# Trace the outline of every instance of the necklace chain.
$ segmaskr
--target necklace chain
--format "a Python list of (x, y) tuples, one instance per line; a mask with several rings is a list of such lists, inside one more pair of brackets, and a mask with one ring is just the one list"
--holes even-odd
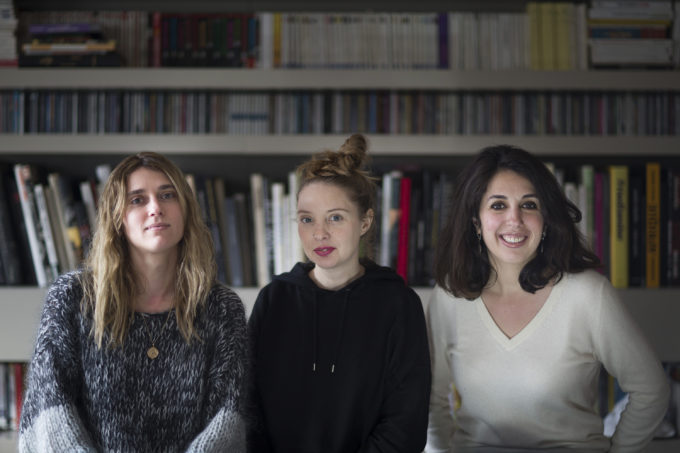
[(163, 332), (167, 324), (171, 314), (172, 314), (172, 310), (170, 310), (160, 331), (156, 339), (152, 338), (144, 314), (141, 314), (142, 319), (144, 324), (145, 330), (151, 342), (151, 346), (147, 350), (147, 356), (152, 360), (159, 356), (159, 352), (155, 345), (155, 340), (159, 338)]

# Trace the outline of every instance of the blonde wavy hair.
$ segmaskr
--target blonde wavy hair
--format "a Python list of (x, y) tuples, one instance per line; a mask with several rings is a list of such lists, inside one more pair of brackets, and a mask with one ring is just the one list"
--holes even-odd
[[(321, 182), (334, 185), (344, 190), (350, 200), (356, 204), (362, 216), (366, 216), (370, 210), (376, 213), (376, 180), (366, 168), (369, 158), (367, 154), (368, 144), (366, 138), (361, 134), (352, 134), (337, 151), (328, 150), (315, 154), (312, 158), (298, 166), (296, 171), (300, 182), (297, 197), (305, 186), (312, 183)], [(361, 249), (363, 256), (371, 258), (373, 254), (373, 241), (376, 229), (376, 222), (372, 221), (369, 229), (362, 237)]]
[(195, 196), (180, 169), (164, 156), (151, 152), (142, 152), (123, 159), (111, 173), (99, 199), (95, 232), (81, 279), (83, 288), (82, 310), (93, 317), (92, 336), (100, 349), (105, 342), (110, 346), (122, 346), (128, 331), (134, 319), (134, 299), (141, 292), (143, 283), (137, 278), (133, 269), (123, 223), (127, 205), (127, 181), (132, 172), (142, 167), (163, 173), (175, 188), (184, 219), (184, 234), (178, 245), (178, 259), (175, 282), (175, 312), (179, 329), (188, 344), (194, 336), (198, 338), (194, 325), (198, 307), (204, 303), (216, 279), (216, 269), (214, 251), (211, 235), (203, 219)]

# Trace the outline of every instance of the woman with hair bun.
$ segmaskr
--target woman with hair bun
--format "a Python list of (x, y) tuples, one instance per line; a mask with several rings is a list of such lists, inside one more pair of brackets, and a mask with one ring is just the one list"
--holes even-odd
[(277, 276), (259, 294), (249, 321), (249, 329), (254, 365), (252, 403), (258, 416), (249, 433), (249, 447), (252, 452), (421, 452), (425, 444), (431, 374), (425, 321), (420, 299), (393, 270), (377, 265), (360, 253), (368, 250), (374, 224), (375, 182), (364, 168), (367, 146), (365, 138), (358, 134), (350, 137), (339, 150), (319, 153), (298, 167), (300, 186), (297, 196), (297, 223), (302, 245), (309, 262), (296, 264), (291, 271)]

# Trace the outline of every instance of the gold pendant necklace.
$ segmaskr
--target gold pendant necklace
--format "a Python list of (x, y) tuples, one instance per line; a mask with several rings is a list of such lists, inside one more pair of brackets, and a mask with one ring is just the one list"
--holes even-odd
[[(152, 338), (145, 319), (145, 315), (141, 314), (142, 319), (145, 327), (145, 330), (150, 339), (151, 345), (147, 350), (147, 356), (152, 360), (158, 357), (159, 351), (155, 346), (155, 340)], [(157, 338), (159, 338), (168, 322), (169, 319), (172, 312), (172, 310), (170, 310), (160, 331)]]

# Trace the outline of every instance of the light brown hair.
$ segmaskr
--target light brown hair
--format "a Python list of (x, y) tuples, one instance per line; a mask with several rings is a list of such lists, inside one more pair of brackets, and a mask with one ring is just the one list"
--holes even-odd
[(143, 152), (128, 157), (118, 164), (109, 176), (98, 202), (97, 222), (93, 239), (81, 278), (84, 292), (82, 307), (85, 313), (92, 313), (93, 322), (92, 333), (99, 348), (105, 342), (112, 346), (122, 346), (128, 330), (134, 319), (134, 299), (141, 292), (143, 283), (135, 275), (130, 258), (129, 247), (124, 230), (123, 221), (126, 212), (127, 184), (130, 174), (141, 167), (163, 173), (175, 188), (184, 219), (184, 234), (178, 245), (178, 258), (175, 283), (175, 312), (179, 329), (187, 343), (196, 335), (194, 323), (198, 307), (205, 301), (215, 281), (216, 269), (213, 244), (210, 233), (201, 216), (197, 201), (181, 170), (173, 163), (162, 155), (151, 152)]

